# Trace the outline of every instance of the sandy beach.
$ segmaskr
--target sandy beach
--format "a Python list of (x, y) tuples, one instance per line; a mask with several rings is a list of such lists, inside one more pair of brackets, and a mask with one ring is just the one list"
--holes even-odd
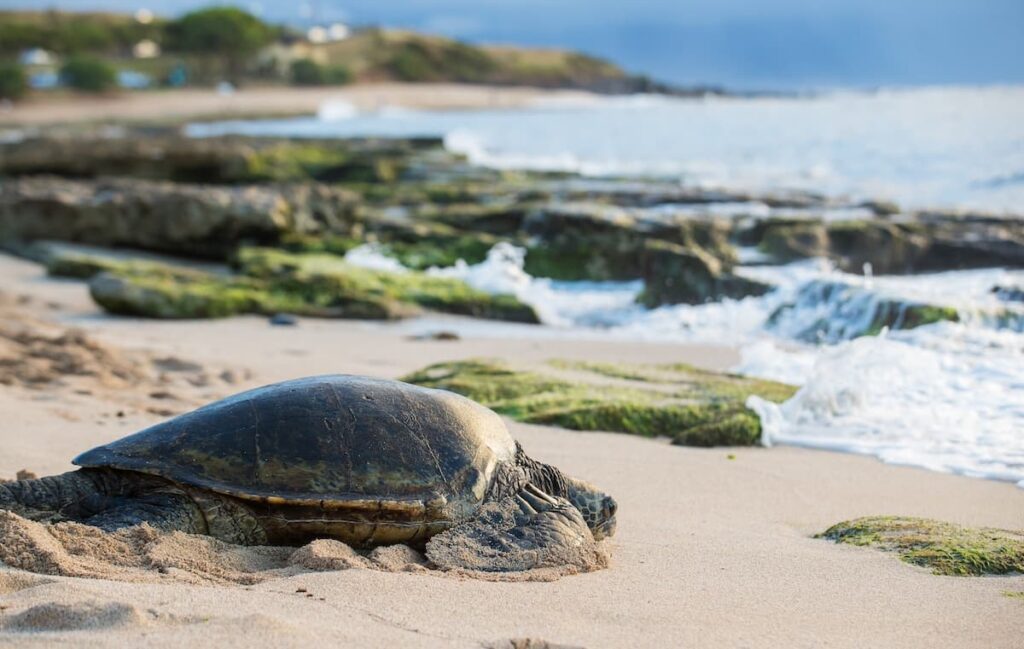
[(372, 111), (387, 107), (426, 110), (461, 110), (523, 107), (539, 100), (586, 101), (595, 97), (584, 91), (454, 84), (416, 84), (383, 83), (326, 88), (246, 87), (225, 95), (212, 89), (157, 90), (142, 92), (124, 92), (107, 96), (39, 94), (0, 112), (0, 125), (23, 126), (118, 121), (176, 121), (192, 119), (222, 119), (315, 114), (322, 105), (329, 102), (347, 102), (362, 111)]
[[(972, 525), (1018, 529), (1024, 526), (1024, 492), (1013, 485), (886, 465), (870, 458), (793, 448), (690, 449), (626, 435), (575, 432), (509, 422), (511, 430), (533, 456), (601, 485), (620, 501), (619, 532), (607, 544), (610, 568), (549, 582), (493, 583), (424, 571), (396, 572), (359, 568), (321, 572), (279, 571), (248, 585), (184, 583), (169, 573), (148, 580), (56, 577), (0, 568), (0, 643), (11, 646), (48, 646), (60, 642), (77, 646), (184, 645), (251, 646), (254, 637), (271, 646), (443, 647), (499, 646), (513, 638), (542, 639), (554, 644), (585, 647), (662, 646), (1019, 647), (1022, 602), (1003, 593), (1024, 590), (1024, 576), (977, 578), (937, 576), (876, 551), (837, 545), (811, 537), (834, 523), (859, 516), (885, 514), (928, 517)], [(408, 340), (408, 325), (302, 320), (298, 328), (272, 327), (258, 317), (196, 322), (145, 322), (101, 316), (82, 283), (49, 280), (39, 265), (0, 256), (0, 292), (5, 296), (5, 323), (17, 318), (60, 330), (76, 326), (135, 375), (86, 377), (34, 386), (14, 380), (0, 390), (1, 477), (26, 468), (41, 475), (70, 470), (73, 455), (210, 400), (260, 384), (320, 373), (357, 373), (394, 378), (432, 362), (478, 356), (518, 359), (572, 358), (629, 362), (683, 361), (716, 370), (735, 363), (735, 351), (723, 347), (570, 341), (469, 339), (442, 342)], [(43, 363), (60, 357), (50, 352), (37, 354)]]

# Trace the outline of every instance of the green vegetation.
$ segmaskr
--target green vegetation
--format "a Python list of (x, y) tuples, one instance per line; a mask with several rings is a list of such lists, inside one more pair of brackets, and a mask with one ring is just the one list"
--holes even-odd
[(880, 302), (877, 306), (870, 326), (864, 331), (862, 335), (878, 335), (886, 327), (896, 330), (905, 330), (944, 321), (958, 322), (960, 318), (957, 308), (951, 307), (907, 303), (887, 300)]
[(233, 7), (212, 7), (191, 12), (168, 24), (165, 33), (166, 46), (169, 50), (198, 55), (214, 61), (221, 60), (226, 63), (226, 72), (232, 80), (238, 81), (249, 58), (275, 38), (276, 34), (274, 29), (251, 14)]
[(944, 522), (925, 519), (904, 517), (867, 517), (837, 524), (818, 536), (840, 543), (876, 548), (883, 551), (896, 553), (905, 562), (929, 568), (937, 575), (996, 575), (1024, 573), (1024, 533), (990, 528), (968, 528)]
[(397, 44), (391, 53), (387, 68), (397, 80), (410, 82), (451, 81), (470, 83), (478, 83), (485, 82), (496, 67), (496, 63), (480, 48), (457, 42), (444, 39), (415, 37), (410, 38)]
[(0, 61), (0, 99), (13, 100), (21, 98), (28, 91), (28, 84), (26, 75), (24, 69), (19, 64)]
[(52, 255), (47, 264), (51, 275), (93, 279), (89, 287), (95, 302), (111, 313), (158, 318), (211, 318), (249, 313), (266, 314), (286, 312), (317, 317), (388, 319), (414, 315), (421, 308), (476, 317), (536, 323), (538, 318), (530, 307), (507, 295), (492, 295), (475, 290), (459, 280), (431, 277), (418, 273), (390, 273), (351, 266), (334, 254), (294, 254), (271, 248), (241, 248), (235, 260), (241, 275), (218, 275), (151, 261), (127, 260), (77, 253)]
[(55, 11), (10, 11), (0, 13), (0, 55), (14, 55), (24, 50), (38, 47), (63, 55), (90, 53), (95, 55), (116, 56), (130, 52), (133, 45), (144, 39), (161, 41), (165, 21), (157, 19), (147, 24), (141, 23), (130, 14), (100, 13), (71, 13)]
[[(477, 359), (465, 361), (436, 364), (404, 377), (403, 381), (458, 392), (518, 421), (556, 425), (575, 430), (613, 431), (648, 436), (667, 436), (676, 444), (701, 447), (758, 444), (760, 436), (760, 423), (756, 415), (744, 407), (745, 399), (752, 394), (778, 401), (790, 397), (795, 388), (777, 383), (703, 371), (685, 365), (623, 366), (556, 361), (550, 365), (556, 371), (516, 369), (499, 361)], [(628, 384), (609, 386), (600, 376), (624, 378)]]
[(98, 93), (105, 92), (114, 88), (117, 83), (117, 75), (116, 70), (102, 59), (84, 55), (78, 55), (70, 58), (61, 68), (60, 75), (64, 82), (70, 87), (83, 92)]
[[(175, 20), (158, 19), (142, 24), (130, 14), (41, 11), (0, 11), (0, 57), (11, 56), (30, 48), (42, 48), (62, 56), (88, 54), (131, 67), (165, 81), (171, 71), (184, 64), (189, 82), (213, 83), (227, 77), (235, 83), (251, 79), (309, 85), (332, 85), (358, 81), (451, 82), (586, 88), (601, 91), (636, 92), (660, 88), (643, 77), (629, 76), (612, 63), (580, 53), (560, 50), (477, 46), (450, 39), (398, 30), (364, 29), (341, 41), (291, 47), (291, 41), (300, 35), (280, 26), (268, 24), (239, 8), (216, 6), (194, 11)], [(132, 61), (132, 47), (144, 39), (155, 42), (164, 53), (154, 59)], [(267, 58), (262, 48), (276, 42), (280, 47)]]
[(291, 82), (295, 85), (305, 86), (340, 85), (352, 82), (352, 74), (346, 67), (341, 65), (323, 66), (310, 59), (299, 59), (291, 62), (290, 71)]
[(343, 143), (327, 144), (321, 143), (281, 142), (265, 147), (261, 147), (246, 156), (245, 171), (240, 179), (252, 182), (267, 181), (319, 180), (327, 182), (366, 183), (392, 183), (398, 180), (405, 164), (402, 156), (392, 152), (361, 152), (353, 150)]

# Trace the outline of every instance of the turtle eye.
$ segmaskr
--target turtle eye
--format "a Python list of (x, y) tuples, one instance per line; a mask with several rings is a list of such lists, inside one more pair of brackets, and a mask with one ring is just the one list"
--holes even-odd
[(605, 515), (605, 518), (610, 518), (616, 514), (617, 508), (617, 503), (612, 497), (608, 496), (604, 499), (603, 506), (603, 511)]

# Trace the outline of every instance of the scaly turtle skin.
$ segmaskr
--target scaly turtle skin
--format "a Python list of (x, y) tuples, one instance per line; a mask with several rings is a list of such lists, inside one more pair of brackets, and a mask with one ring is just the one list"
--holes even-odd
[[(145, 522), (162, 529), (210, 535), (229, 542), (245, 544), (300, 544), (319, 537), (335, 538), (360, 548), (401, 542), (422, 546), (439, 534), (443, 545), (461, 547), (459, 535), (471, 536), (482, 552), (515, 544), (525, 562), (494, 561), (492, 556), (430, 556), (438, 562), (499, 570), (533, 568), (591, 535), (598, 539), (614, 533), (616, 501), (585, 482), (565, 476), (558, 469), (529, 459), (495, 413), (455, 393), (365, 377), (334, 375), (294, 380), (255, 389), (211, 404), (80, 455), (73, 461), (83, 469), (61, 475), (0, 485), (0, 508), (31, 516), (75, 520), (111, 531)], [(495, 502), (511, 505), (516, 514), (501, 527), (493, 512)]]

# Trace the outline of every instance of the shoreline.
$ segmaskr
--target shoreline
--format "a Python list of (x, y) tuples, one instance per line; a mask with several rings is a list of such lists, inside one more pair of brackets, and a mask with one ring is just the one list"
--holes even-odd
[(291, 117), (315, 114), (326, 101), (345, 101), (362, 111), (373, 111), (388, 107), (422, 110), (475, 110), (525, 107), (542, 100), (594, 102), (599, 96), (588, 91), (441, 83), (437, 84), (383, 83), (332, 87), (245, 87), (226, 95), (214, 89), (189, 89), (125, 92), (115, 95), (94, 97), (70, 94), (48, 96), (38, 94), (0, 113), (0, 127), (39, 127), (57, 124), (80, 124), (118, 122), (179, 122), (199, 120), (245, 118)]

